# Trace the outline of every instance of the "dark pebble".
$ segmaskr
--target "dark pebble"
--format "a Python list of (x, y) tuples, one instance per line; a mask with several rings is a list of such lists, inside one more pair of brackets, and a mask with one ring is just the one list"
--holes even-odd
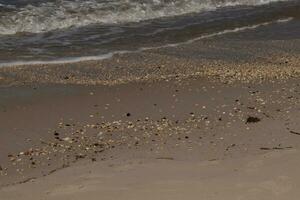
[(300, 135), (300, 133), (299, 132), (291, 131), (289, 132), (296, 135)]
[(264, 147), (259, 148), (262, 150), (270, 150), (270, 148)]
[(76, 160), (85, 158), (86, 156), (87, 155), (78, 154), (80, 155), (76, 155), (75, 158)]
[(246, 123), (256, 123), (260, 121), (262, 120), (256, 117), (251, 117), (250, 115), (247, 119)]

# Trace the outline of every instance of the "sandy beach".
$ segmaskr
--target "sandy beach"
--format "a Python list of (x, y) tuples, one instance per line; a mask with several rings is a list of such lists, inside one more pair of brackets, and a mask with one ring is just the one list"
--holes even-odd
[(297, 18), (280, 29), (281, 22), (235, 33), (235, 32), (180, 45), (115, 55), (109, 59), (60, 64), (43, 64), (0, 67), (0, 200), (31, 200), (132, 199), (160, 199), (247, 200), (261, 199), (266, 200), (299, 199), (300, 177), (298, 171), (300, 160), (300, 65), (300, 56), (299, 22)]
[(1, 199), (26, 199), (80, 199), (85, 198), (96, 199), (100, 196), (104, 199), (114, 199), (122, 196), (122, 199), (158, 198), (169, 199), (180, 199), (189, 194), (189, 199), (196, 199), (200, 196), (205, 199), (281, 199), (285, 197), (297, 200), (299, 179), (297, 175), (299, 137), (299, 88), (298, 79), (272, 82), (227, 84), (205, 80), (184, 80), (162, 81), (154, 83), (134, 83), (111, 86), (43, 85), (38, 87), (20, 86), (0, 89), (7, 95), (2, 101), (1, 126), (4, 134), (1, 135)]

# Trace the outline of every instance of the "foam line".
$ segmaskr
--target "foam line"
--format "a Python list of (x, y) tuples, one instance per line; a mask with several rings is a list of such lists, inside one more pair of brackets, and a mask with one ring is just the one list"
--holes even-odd
[(159, 0), (149, 0), (145, 1), (141, 0), (128, 0), (110, 1), (88, 0), (78, 0), (74, 1), (66, 0), (62, 0), (58, 1), (47, 1), (37, 5), (33, 5), (29, 4), (23, 7), (13, 7), (10, 5), (1, 5), (2, 9), (8, 10), (0, 14), (0, 34), (7, 35), (23, 32), (36, 33), (46, 32), (61, 29), (66, 29), (72, 27), (81, 27), (93, 24), (114, 24), (136, 22), (165, 17), (169, 17), (194, 13), (210, 11), (225, 7), (244, 6), (255, 6), (289, 0), (175, 0), (171, 1)]

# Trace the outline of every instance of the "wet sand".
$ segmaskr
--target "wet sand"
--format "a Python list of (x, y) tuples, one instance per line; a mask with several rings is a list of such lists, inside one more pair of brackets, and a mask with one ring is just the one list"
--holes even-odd
[(299, 161), (299, 151), (285, 151), (283, 152), (271, 152), (261, 156), (249, 156), (244, 158), (238, 159), (199, 162), (195, 161), (161, 160), (133, 160), (121, 165), (109, 162), (98, 163), (81, 163), (81, 165), (62, 170), (50, 176), (39, 179), (29, 183), (2, 189), (0, 196), (4, 199), (21, 199), (30, 199), (34, 200), (41, 199), (53, 200), (60, 199), (68, 200), (95, 199), (150, 199), (172, 199), (179, 200), (184, 198), (191, 199), (222, 199), (226, 200), (237, 199), (245, 199), (249, 200), (262, 199), (270, 200), (289, 199), (296, 200), (299, 196), (299, 175), (298, 171)]
[[(112, 199), (116, 193), (124, 195), (124, 199), (138, 198), (152, 192), (168, 199), (179, 198), (174, 191), (191, 192), (191, 200), (201, 194), (206, 198), (218, 199), (227, 194), (228, 199), (243, 196), (242, 191), (247, 190), (247, 195), (243, 197), (250, 200), (252, 195), (269, 199), (279, 198), (288, 191), (296, 192), (299, 179), (292, 176), (300, 142), (299, 104), (300, 86), (297, 79), (282, 81), (258, 83), (243, 83), (227, 84), (205, 80), (185, 80), (164, 81), (153, 83), (134, 83), (109, 86), (50, 85), (37, 87), (25, 86), (2, 88), (2, 94), (6, 92), (6, 99), (1, 102), (2, 111), (0, 116), (1, 122), (1, 186), (0, 197), (4, 199), (17, 199), (21, 194), (26, 199), (41, 199), (96, 198), (100, 195), (105, 199)], [(283, 173), (287, 164), (282, 161), (291, 156), (288, 174), (278, 174), (274, 167)], [(235, 194), (229, 191), (236, 190), (227, 184), (232, 181), (238, 188)], [(28, 192), (39, 185), (36, 193)], [(278, 197), (276, 187), (283, 191)], [(17, 95), (21, 90), (23, 94), (21, 98)], [(264, 162), (269, 163), (270, 168), (265, 167)], [(252, 172), (256, 178), (250, 179)], [(286, 181), (290, 184), (282, 188)], [(261, 188), (254, 183), (262, 183)], [(268, 171), (268, 175), (260, 176)], [(160, 179), (160, 173), (165, 175)]]

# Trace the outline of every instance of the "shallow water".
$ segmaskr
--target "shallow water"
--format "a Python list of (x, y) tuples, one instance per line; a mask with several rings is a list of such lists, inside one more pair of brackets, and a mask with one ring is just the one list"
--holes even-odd
[(212, 37), (216, 35), (252, 29), (274, 23), (285, 23), (292, 20), (299, 20), (300, 1), (254, 0), (129, 0), (124, 1), (118, 0), (69, 0), (50, 1), (40, 0), (0, 0), (0, 63), (25, 62), (44, 61), (61, 61), (104, 58), (119, 53), (173, 45), (208, 37)]

